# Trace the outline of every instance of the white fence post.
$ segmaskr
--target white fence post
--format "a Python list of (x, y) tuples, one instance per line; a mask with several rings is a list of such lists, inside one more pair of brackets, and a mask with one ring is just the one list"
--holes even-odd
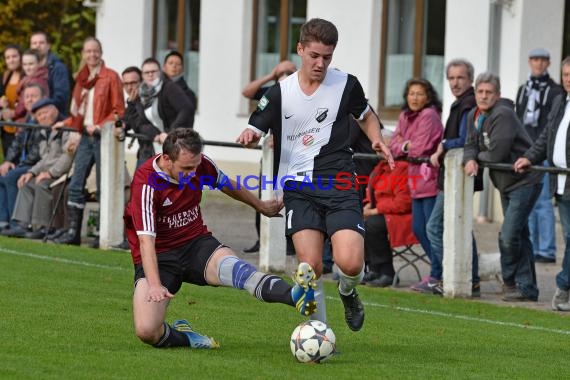
[[(286, 268), (286, 251), (285, 228), (285, 215), (281, 218), (269, 218), (261, 215), (260, 232), (260, 240), (259, 263), (260, 270), (267, 272), (284, 272)], [(269, 140), (267, 137), (263, 143), (263, 151), (261, 169), (260, 187), (262, 185), (261, 198), (264, 200), (272, 199), (274, 195), (272, 184), (264, 184), (268, 181), (262, 181), (263, 178), (272, 180), (273, 176), (273, 149), (269, 147)]]
[(444, 224), (443, 245), (444, 249), (443, 262), (444, 293), (445, 297), (471, 297), (472, 260), (472, 235), (473, 213), (473, 193), (474, 179), (465, 175), (462, 167), (463, 149), (452, 149), (445, 155), (444, 210)]
[(111, 245), (120, 243), (123, 239), (123, 230), (124, 226), (123, 221), (125, 179), (124, 159), (125, 161), (124, 142), (119, 142), (113, 135), (114, 123), (107, 123), (101, 130), (101, 166), (100, 171), (101, 175), (100, 184), (100, 218), (99, 239), (100, 249), (107, 250)]

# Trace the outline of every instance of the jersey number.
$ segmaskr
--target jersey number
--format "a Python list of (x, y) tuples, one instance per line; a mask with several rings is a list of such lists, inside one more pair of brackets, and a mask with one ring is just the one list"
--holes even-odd
[(292, 227), (292, 218), (293, 210), (289, 210), (287, 213), (287, 229), (291, 229)]

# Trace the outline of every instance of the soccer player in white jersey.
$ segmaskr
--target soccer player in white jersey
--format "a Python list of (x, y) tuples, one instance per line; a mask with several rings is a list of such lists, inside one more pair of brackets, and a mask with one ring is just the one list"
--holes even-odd
[[(364, 308), (356, 290), (363, 276), (364, 262), (364, 225), (354, 172), (354, 166), (350, 146), (350, 117), (355, 118), (372, 143), (373, 150), (383, 154), (393, 167), (393, 160), (389, 149), (383, 141), (378, 120), (372, 113), (359, 81), (352, 75), (329, 68), (338, 39), (338, 31), (331, 22), (321, 19), (311, 19), (302, 26), (297, 51), (301, 59), (300, 69), (268, 90), (251, 116), (248, 127), (240, 134), (236, 141), (246, 146), (254, 145), (271, 129), (274, 135), (274, 146), (275, 162), (273, 183), (283, 194), (286, 211), (286, 234), (292, 238), (301, 267), (307, 263), (315, 270), (317, 279), (321, 276), (323, 244), (326, 236), (331, 238), (334, 262), (338, 265), (340, 278), (338, 290), (345, 309), (345, 319), (349, 328), (354, 331), (360, 330), (364, 321)], [(306, 283), (306, 287), (315, 286), (317, 310), (313, 318), (326, 321), (326, 311), (321, 283), (320, 279)]]
[[(261, 301), (280, 303), (295, 307), (304, 315), (310, 315), (315, 309), (314, 290), (306, 288), (306, 282), (292, 286), (281, 278), (260, 272), (251, 264), (238, 258), (230, 248), (220, 243), (209, 231), (202, 218), (200, 206), (203, 185), (218, 189), (230, 197), (249, 205), (268, 217), (277, 216), (283, 205), (276, 200), (262, 201), (227, 177), (212, 160), (202, 153), (203, 143), (197, 132), (187, 128), (179, 128), (168, 133), (161, 153), (150, 158), (138, 168), (133, 177), (130, 200), (125, 209), (124, 220), (135, 271), (135, 287), (133, 297), (133, 312), (135, 333), (144, 342), (158, 348), (189, 346), (193, 348), (214, 348), (218, 346), (215, 341), (194, 331), (187, 320), (179, 320), (170, 325), (165, 320), (168, 304), (184, 282), (202, 286), (224, 286), (246, 290)], [(308, 264), (301, 268), (296, 280), (307, 280), (315, 274)]]

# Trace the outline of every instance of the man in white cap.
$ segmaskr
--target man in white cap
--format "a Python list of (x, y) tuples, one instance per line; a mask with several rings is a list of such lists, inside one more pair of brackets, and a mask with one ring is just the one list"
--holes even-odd
[[(562, 88), (550, 78), (547, 70), (550, 64), (550, 53), (543, 48), (534, 48), (529, 53), (528, 63), (530, 68), (530, 73), (527, 82), (519, 87), (516, 99), (516, 113), (533, 141), (536, 141), (544, 129), (554, 98), (563, 92)], [(541, 263), (554, 263), (556, 259), (555, 219), (549, 186), (549, 176), (547, 173), (543, 179), (543, 186), (542, 191), (529, 217), (529, 228), (535, 261)]]

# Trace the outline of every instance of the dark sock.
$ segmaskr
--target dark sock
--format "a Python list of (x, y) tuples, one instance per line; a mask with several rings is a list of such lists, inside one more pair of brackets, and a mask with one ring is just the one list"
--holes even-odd
[(154, 347), (159, 348), (165, 348), (186, 346), (190, 345), (188, 337), (183, 333), (176, 330), (172, 328), (164, 321), (164, 327), (165, 331), (159, 342), (153, 345)]
[(379, 269), (378, 272), (379, 273), (387, 275), (391, 277), (394, 277), (395, 273), (395, 271), (392, 263), (384, 263), (386, 264), (381, 264)]
[(259, 282), (255, 291), (256, 297), (262, 301), (270, 303), (274, 303), (276, 302), (294, 306), (294, 304), (291, 295), (291, 285), (279, 277), (272, 275), (265, 275)]

